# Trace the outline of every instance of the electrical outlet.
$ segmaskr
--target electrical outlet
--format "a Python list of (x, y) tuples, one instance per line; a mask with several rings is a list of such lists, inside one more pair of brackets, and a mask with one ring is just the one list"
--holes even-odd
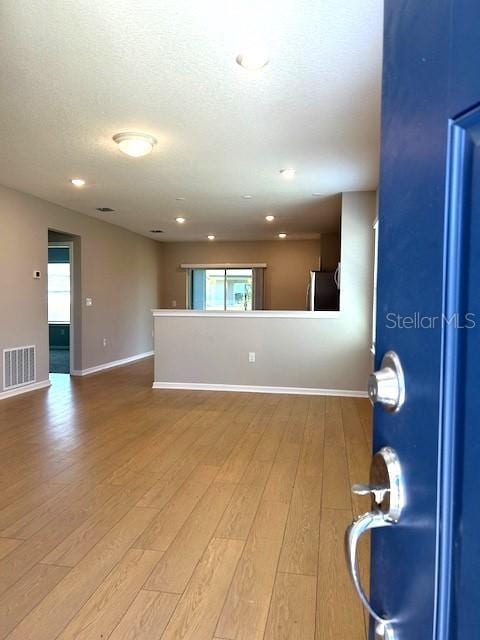
[(254, 352), (249, 352), (248, 356), (248, 360), (250, 363), (254, 363), (256, 359), (256, 353)]
[(176, 308), (177, 304), (176, 300), (172, 300), (172, 308)]
[(103, 347), (106, 347), (107, 345), (107, 338), (103, 338)]

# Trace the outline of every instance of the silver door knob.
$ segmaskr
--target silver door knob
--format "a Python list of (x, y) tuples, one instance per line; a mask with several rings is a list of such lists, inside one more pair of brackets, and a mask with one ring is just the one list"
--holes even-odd
[(368, 395), (372, 404), (379, 403), (388, 411), (393, 412), (399, 411), (405, 401), (405, 385), (403, 369), (397, 354), (392, 351), (388, 351), (385, 355), (382, 361), (380, 370), (373, 373), (369, 376), (368, 383)]

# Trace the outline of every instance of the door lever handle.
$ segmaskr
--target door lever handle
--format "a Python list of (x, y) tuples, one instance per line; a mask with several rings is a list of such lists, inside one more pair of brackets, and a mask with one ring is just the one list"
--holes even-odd
[(345, 532), (345, 552), (348, 569), (356, 592), (366, 610), (377, 623), (376, 635), (381, 637), (381, 632), (386, 639), (394, 637), (390, 635), (392, 621), (384, 618), (378, 614), (372, 607), (362, 587), (361, 582), (358, 565), (358, 544), (363, 535), (371, 529), (391, 526), (395, 523), (388, 519), (387, 515), (380, 511), (374, 511), (365, 513), (352, 522)]
[(355, 589), (363, 605), (375, 622), (375, 639), (395, 640), (395, 634), (392, 625), (394, 621), (383, 617), (374, 610), (362, 586), (358, 566), (358, 545), (363, 535), (373, 529), (393, 526), (399, 521), (405, 504), (403, 476), (399, 460), (395, 451), (389, 447), (384, 447), (373, 456), (370, 473), (370, 484), (353, 484), (352, 491), (357, 495), (372, 496), (372, 510), (358, 517), (350, 524), (345, 533), (345, 552), (347, 567)]

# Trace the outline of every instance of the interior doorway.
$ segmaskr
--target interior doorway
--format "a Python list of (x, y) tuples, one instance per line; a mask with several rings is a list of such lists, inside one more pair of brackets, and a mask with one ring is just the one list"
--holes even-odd
[(73, 346), (74, 342), (74, 328), (73, 299), (74, 295), (73, 238), (62, 234), (62, 239), (51, 239), (58, 238), (58, 234), (49, 231), (48, 252), (48, 270), (47, 274), (49, 350), (49, 374), (70, 374), (74, 368)]

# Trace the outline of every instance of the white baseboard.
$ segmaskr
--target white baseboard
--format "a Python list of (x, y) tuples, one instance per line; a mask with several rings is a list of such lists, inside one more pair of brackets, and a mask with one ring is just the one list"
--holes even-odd
[(125, 358), (114, 361), (107, 362), (96, 366), (81, 370), (72, 370), (70, 375), (77, 376), (84, 376), (96, 373), (116, 367), (122, 366), (154, 355), (154, 351), (151, 351), (139, 354)]
[(25, 385), (6, 391), (0, 392), (0, 400), (6, 399), (15, 396), (29, 392), (49, 387), (51, 384), (49, 380), (44, 380), (34, 383)]
[(284, 387), (274, 386), (258, 386), (246, 385), (218, 384), (179, 382), (153, 382), (152, 389), (171, 389), (188, 390), (211, 391), (222, 391), (241, 392), (258, 393), (281, 394), (328, 396), (359, 397), (368, 397), (367, 391), (355, 390), (325, 389), (317, 388)]

